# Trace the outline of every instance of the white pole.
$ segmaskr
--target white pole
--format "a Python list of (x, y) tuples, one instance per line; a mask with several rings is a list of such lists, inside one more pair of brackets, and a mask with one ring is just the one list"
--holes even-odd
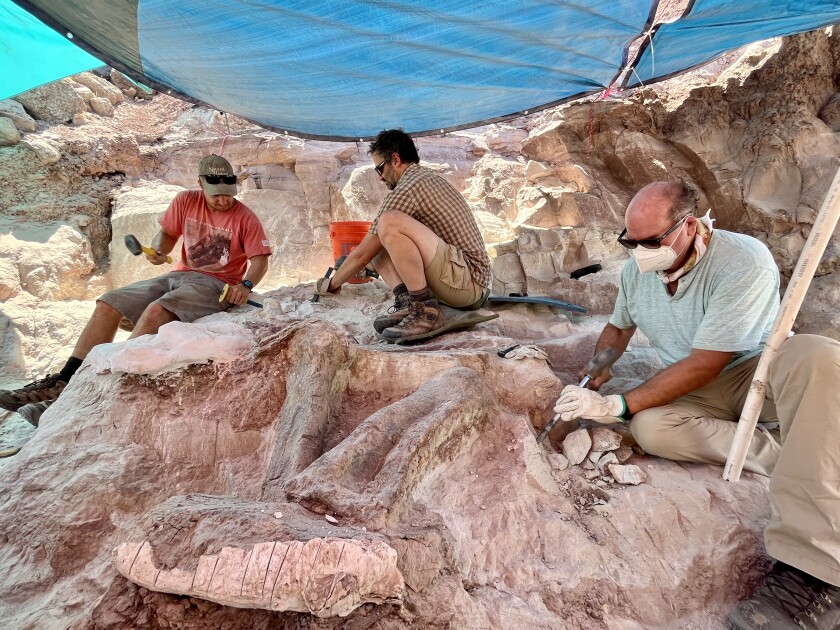
[(787, 288), (760, 359), (745, 403), (723, 472), (723, 478), (730, 481), (738, 481), (741, 473), (764, 400), (767, 387), (766, 379), (768, 368), (782, 343), (787, 339), (811, 281), (840, 216), (840, 167), (837, 172), (820, 211), (814, 223)]

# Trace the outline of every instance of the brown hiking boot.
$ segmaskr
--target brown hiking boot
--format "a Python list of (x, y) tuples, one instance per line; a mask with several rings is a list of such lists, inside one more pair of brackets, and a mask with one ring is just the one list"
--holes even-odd
[(392, 343), (401, 340), (409, 340), (429, 333), (445, 325), (445, 320), (436, 299), (425, 301), (410, 301), (409, 312), (400, 322), (391, 327), (384, 329), (380, 335), (382, 339)]
[(729, 614), (728, 621), (730, 630), (832, 630), (840, 628), (840, 587), (833, 586), (784, 563), (778, 562), (753, 597), (739, 603)]
[(0, 390), (0, 407), (10, 411), (16, 411), (21, 407), (30, 403), (50, 401), (56, 400), (68, 383), (61, 378), (61, 374), (55, 373), (15, 390)]
[(407, 291), (395, 296), (394, 304), (388, 308), (387, 314), (376, 317), (373, 323), (374, 328), (377, 335), (381, 334), (384, 329), (397, 325), (404, 317), (408, 316), (410, 299)]

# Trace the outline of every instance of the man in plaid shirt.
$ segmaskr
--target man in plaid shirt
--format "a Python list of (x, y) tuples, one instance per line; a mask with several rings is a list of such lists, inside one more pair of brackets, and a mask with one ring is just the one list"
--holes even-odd
[(444, 178), (420, 164), (417, 150), (410, 136), (400, 130), (381, 131), (369, 149), (376, 172), (389, 190), (367, 236), (350, 254), (332, 278), (323, 278), (318, 281), (315, 292), (320, 295), (336, 292), (370, 262), (394, 293), (395, 301), (388, 314), (375, 318), (374, 327), (380, 337), (390, 342), (423, 338), (446, 324), (437, 301), (458, 308), (479, 309), (487, 299), (491, 282), (490, 261), (472, 212), (461, 194)]

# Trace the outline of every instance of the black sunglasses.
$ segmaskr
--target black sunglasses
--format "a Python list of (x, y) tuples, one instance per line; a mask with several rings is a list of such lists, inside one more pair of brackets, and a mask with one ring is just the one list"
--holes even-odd
[(669, 235), (687, 218), (692, 215), (689, 213), (680, 219), (669, 229), (661, 236), (656, 238), (636, 240), (623, 238), (627, 231), (626, 227), (617, 238), (619, 244), (628, 249), (635, 249), (638, 245), (648, 249), (657, 249), (661, 247), (661, 241)]
[(223, 183), (227, 185), (231, 185), (236, 184), (238, 178), (234, 175), (226, 175), (222, 176), (218, 175), (202, 175), (203, 179), (205, 180), (207, 184), (213, 185), (217, 185)]
[(388, 161), (386, 157), (380, 164), (376, 165), (375, 166), (375, 172), (381, 177), (383, 173), (384, 169), (385, 166)]

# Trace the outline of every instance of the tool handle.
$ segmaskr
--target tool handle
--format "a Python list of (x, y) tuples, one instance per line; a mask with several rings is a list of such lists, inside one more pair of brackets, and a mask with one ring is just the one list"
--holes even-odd
[[(225, 300), (230, 286), (229, 284), (225, 284), (225, 286), (218, 300), (220, 303)], [(247, 298), (246, 303), (252, 306), (259, 308), (263, 308), (263, 305), (261, 303), (248, 299)]]
[(560, 414), (554, 414), (552, 418), (546, 425), (536, 438), (538, 442), (547, 436), (556, 425), (560, 419)]
[[(555, 414), (540, 433), (537, 438), (537, 442), (547, 436), (556, 425), (560, 419), (560, 414)], [(580, 381), (578, 386), (583, 388), (588, 384), (591, 379), (591, 375), (587, 374)]]
[[(148, 255), (153, 256), (157, 255), (157, 253), (154, 249), (141, 245), (142, 252)], [(167, 255), (166, 259), (166, 263), (171, 264), (173, 260), (171, 256)]]

